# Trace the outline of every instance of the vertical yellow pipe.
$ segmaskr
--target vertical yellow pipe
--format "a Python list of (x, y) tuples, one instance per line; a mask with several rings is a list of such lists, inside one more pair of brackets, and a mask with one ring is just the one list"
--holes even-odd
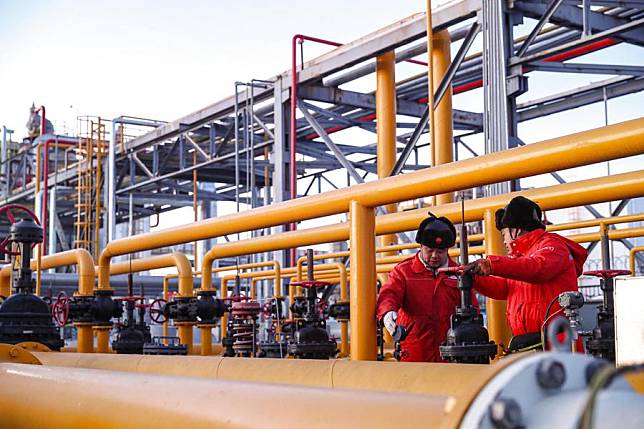
[[(226, 337), (227, 333), (228, 314), (226, 311), (220, 319), (221, 335), (222, 341)], [(228, 298), (228, 284), (229, 278), (225, 277), (221, 279), (221, 298), (225, 300)]]
[[(376, 78), (377, 82), (376, 97), (377, 143), (377, 168), (378, 178), (389, 177), (396, 160), (396, 100), (395, 77), (395, 51), (389, 51), (376, 58)], [(380, 247), (396, 244), (396, 234), (387, 234), (379, 238)], [(396, 211), (396, 203), (385, 206), (387, 213), (392, 213)], [(395, 253), (388, 253), (389, 257)]]
[[(431, 4), (431, 0), (427, 0), (426, 20), (427, 36), (428, 70), (428, 98), (427, 96), (428, 110), (429, 136), (430, 149), (432, 157), (432, 162), (434, 162), (435, 138), (435, 123), (434, 100), (434, 67), (433, 63), (434, 57), (433, 53), (434, 49), (433, 42), (434, 44), (432, 17)], [(434, 204), (436, 198), (432, 197)]]
[(97, 344), (96, 353), (109, 353), (109, 335), (111, 328), (110, 326), (95, 326), (94, 328), (96, 332), (97, 336)]
[(630, 270), (633, 276), (636, 276), (636, 253), (639, 252), (644, 251), (644, 246), (638, 246), (632, 248), (629, 253), (629, 260)]
[[(487, 308), (487, 314), (488, 328), (490, 339), (495, 341), (499, 348), (497, 358), (507, 345), (511, 336), (507, 321), (507, 302), (504, 301), (487, 298), (486, 302)], [(485, 246), (487, 255), (505, 255), (506, 251), (501, 234), (496, 228), (494, 211), (490, 210), (486, 210), (484, 215)]]
[(74, 323), (74, 325), (77, 329), (77, 351), (80, 353), (93, 353), (94, 349), (93, 344), (93, 331), (91, 323), (90, 324), (80, 323)]
[[(347, 271), (345, 266), (342, 262), (337, 264), (340, 274), (340, 302), (345, 302), (349, 301)], [(348, 320), (340, 320), (341, 330), (341, 334), (340, 357), (344, 357), (348, 356), (350, 352), (349, 348), (348, 335)]]
[[(167, 303), (169, 299), (169, 278), (168, 276), (164, 276), (163, 281), (163, 298)], [(163, 334), (164, 338), (169, 336), (168, 322), (167, 318), (163, 323)], [(168, 342), (167, 339), (164, 339), (164, 344), (168, 346)]]
[(193, 322), (175, 322), (175, 325), (178, 327), (180, 343), (187, 345), (189, 355), (193, 353)]
[(214, 325), (200, 325), (201, 333), (201, 356), (208, 356), (212, 354), (212, 341), (211, 332)]
[[(453, 162), (454, 157), (453, 148), (453, 126), (452, 95), (451, 84), (434, 112), (434, 120), (435, 131), (433, 135), (432, 156), (432, 166), (435, 166)], [(433, 48), (431, 52), (433, 72), (433, 88), (437, 88), (446, 72), (451, 62), (450, 49), (451, 42), (449, 33), (446, 29), (433, 34)], [(453, 193), (436, 195), (436, 205), (446, 204), (453, 202)]]
[(350, 348), (352, 360), (376, 360), (377, 354), (375, 309), (376, 311), (376, 269), (375, 246), (375, 212), (373, 208), (364, 206), (355, 201), (351, 201), (350, 208), (350, 262), (351, 266), (350, 277), (351, 288), (350, 292), (351, 330), (351, 337)]

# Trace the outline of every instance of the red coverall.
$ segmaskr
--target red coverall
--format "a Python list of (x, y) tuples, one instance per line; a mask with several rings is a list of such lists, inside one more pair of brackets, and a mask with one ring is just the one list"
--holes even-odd
[[(460, 292), (457, 287), (457, 281), (455, 277), (440, 273), (436, 276), (419, 260), (419, 252), (414, 256), (409, 258), (398, 264), (391, 272), (387, 283), (381, 288), (377, 303), (377, 317), (379, 321), (388, 311), (398, 311), (397, 323), (409, 328), (413, 325), (407, 338), (401, 342), (402, 356), (400, 360), (410, 362), (442, 362), (439, 352), (439, 345), (445, 341), (447, 332), (450, 327), (450, 317), (460, 303)], [(472, 303), (478, 308), (478, 302), (473, 291), (472, 296)], [(449, 258), (448, 266), (457, 265)]]
[[(587, 252), (582, 246), (562, 236), (537, 229), (519, 237), (510, 244), (512, 251), (509, 256), (487, 256), (490, 262), (491, 276), (475, 276), (474, 287), (482, 294), (497, 300), (507, 300), (507, 317), (513, 336), (536, 332), (540, 332), (549, 303), (563, 291), (578, 291), (577, 277), (582, 274)], [(550, 316), (561, 308), (556, 301), (550, 311)], [(581, 338), (577, 349), (582, 350)]]

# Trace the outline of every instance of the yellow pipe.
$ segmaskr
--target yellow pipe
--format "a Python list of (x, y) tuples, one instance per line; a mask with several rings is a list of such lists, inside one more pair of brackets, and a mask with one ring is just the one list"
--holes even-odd
[(630, 270), (633, 276), (636, 276), (636, 263), (635, 265), (636, 257), (636, 253), (639, 252), (644, 251), (644, 246), (637, 246), (630, 249), (629, 256), (629, 262)]
[(101, 253), (99, 260), (99, 289), (109, 288), (109, 267), (111, 258), (120, 255), (220, 236), (232, 233), (257, 229), (347, 212), (352, 200), (364, 207), (374, 207), (429, 195), (451, 192), (476, 186), (525, 177), (644, 153), (644, 117), (625, 122), (504, 151), (498, 152), (393, 177), (386, 178), (320, 194), (260, 207), (239, 213), (204, 220), (190, 224), (111, 241)]
[[(312, 429), (328, 428), (328, 418), (316, 418), (311, 415), (312, 403), (323, 410), (333, 410), (333, 417), (344, 427), (362, 426), (377, 429), (390, 428), (394, 421), (399, 427), (421, 427), (429, 422), (438, 427), (455, 427), (464, 414), (467, 406), (474, 396), (473, 391), (459, 401), (446, 395), (417, 395), (400, 393), (396, 395), (373, 391), (354, 391), (342, 389), (314, 389), (302, 386), (293, 386), (211, 380), (188, 377), (173, 377), (143, 374), (126, 374), (116, 371), (93, 371), (75, 368), (59, 368), (9, 363), (0, 364), (0, 411), (3, 416), (3, 424), (14, 429), (45, 427), (52, 429), (76, 427), (89, 427), (98, 429), (155, 427), (159, 429), (189, 427), (194, 429), (209, 428), (265, 428), (304, 427)], [(275, 418), (275, 404), (289, 404), (288, 422)], [(204, 398), (218, 398), (204, 407)]]
[(350, 309), (351, 317), (350, 321), (351, 327), (351, 348), (350, 352), (352, 360), (375, 360), (377, 356), (376, 333), (376, 321), (374, 316), (376, 308), (376, 278), (375, 243), (375, 212), (373, 208), (367, 207), (356, 201), (351, 201), (350, 212), (350, 240), (351, 290)]
[(94, 329), (97, 335), (97, 344), (96, 353), (109, 353), (109, 337), (111, 326), (94, 326)]
[(94, 349), (94, 344), (92, 325), (91, 323), (74, 323), (74, 325), (77, 329), (77, 349), (79, 353), (92, 353)]
[[(608, 236), (609, 240), (618, 240), (622, 239), (639, 237), (644, 236), (644, 227), (639, 227), (635, 228), (622, 229), (608, 230)], [(601, 240), (601, 233), (597, 232), (598, 233), (590, 233), (567, 236), (566, 237), (578, 243), (592, 242)]]
[[(632, 172), (541, 188), (532, 189), (468, 201), (468, 206), (465, 215), (465, 222), (471, 222), (483, 219), (485, 211), (505, 206), (515, 196), (522, 195), (539, 203), (543, 210), (551, 210), (637, 197), (644, 193), (644, 171)], [(349, 239), (349, 226), (346, 222), (320, 227), (288, 232), (262, 237), (221, 244), (210, 250), (210, 256), (216, 254), (216, 258), (224, 258), (247, 254), (265, 252), (288, 248), (343, 241)], [(423, 219), (427, 217), (427, 210), (423, 208), (376, 217), (376, 233), (382, 234), (414, 230)], [(460, 203), (452, 203), (432, 208), (432, 212), (438, 216), (445, 216), (455, 222), (461, 222), (461, 210)]]
[(112, 264), (109, 271), (111, 275), (116, 275), (132, 273), (162, 268), (173, 267), (177, 267), (179, 285), (178, 294), (179, 297), (194, 297), (192, 267), (189, 260), (184, 253), (176, 252), (166, 254), (144, 258), (133, 259)]
[[(377, 86), (376, 90), (377, 148), (377, 174), (380, 179), (390, 176), (396, 160), (396, 108), (395, 51), (389, 51), (377, 57), (376, 62), (376, 76)], [(388, 246), (396, 243), (396, 237), (393, 233), (379, 237), (380, 246)], [(397, 209), (396, 204), (389, 204), (384, 207), (387, 213), (394, 213)]]
[[(498, 346), (497, 358), (500, 357), (503, 351), (509, 342), (510, 336), (510, 331), (507, 322), (507, 301), (487, 298), (486, 301), (488, 320), (487, 320), (489, 336), (491, 340), (495, 341)], [(485, 242), (485, 253), (488, 255), (505, 255), (506, 251), (501, 234), (496, 228), (494, 211), (486, 210), (484, 217), (484, 229), (486, 237)]]
[(199, 327), (201, 331), (201, 356), (207, 356), (212, 355), (212, 339), (211, 334), (212, 328), (216, 325), (208, 324), (200, 324)]
[(635, 214), (633, 215), (627, 215), (593, 219), (581, 221), (559, 224), (553, 225), (549, 225), (545, 228), (551, 232), (561, 231), (566, 230), (587, 228), (602, 225), (600, 224), (611, 225), (623, 223), (638, 222), (644, 220), (644, 214)]
[(194, 323), (190, 322), (175, 322), (175, 326), (177, 326), (179, 334), (180, 343), (186, 345), (188, 350), (188, 354), (193, 354), (193, 329)]
[[(453, 162), (454, 158), (453, 147), (453, 125), (452, 96), (451, 85), (440, 101), (433, 114), (434, 118), (435, 133), (433, 135), (431, 150), (432, 156), (432, 167)], [(448, 30), (443, 30), (432, 34), (433, 48), (429, 53), (432, 58), (432, 74), (433, 82), (432, 91), (439, 86), (451, 62), (450, 52), (451, 42)], [(453, 193), (446, 193), (435, 196), (435, 205), (440, 205), (453, 202)], [(435, 99), (431, 96), (432, 104)]]
[[(281, 265), (278, 260), (252, 263), (235, 266), (221, 267), (215, 269), (211, 268), (214, 261), (212, 254), (208, 263), (206, 260), (210, 251), (208, 254), (204, 258), (202, 265), (204, 268), (207, 263), (210, 267), (205, 270), (211, 274), (207, 275), (203, 272), (202, 275), (202, 290), (212, 290), (212, 274), (218, 272), (235, 271), (240, 271), (246, 269), (260, 268), (269, 266), (273, 266), (274, 280), (274, 297), (278, 298), (281, 297)], [(204, 288), (204, 281), (206, 285)], [(205, 280), (207, 276), (208, 280)]]

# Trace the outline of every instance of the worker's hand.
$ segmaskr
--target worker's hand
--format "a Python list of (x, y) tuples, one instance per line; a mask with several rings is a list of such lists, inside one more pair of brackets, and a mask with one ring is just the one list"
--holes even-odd
[(464, 274), (471, 274), (475, 275), (486, 276), (491, 274), (491, 267), (489, 259), (482, 258), (475, 261), (469, 264), (464, 267)]
[(383, 322), (384, 326), (390, 334), (391, 335), (393, 336), (396, 331), (397, 327), (396, 322), (398, 316), (396, 311), (388, 311), (383, 318)]

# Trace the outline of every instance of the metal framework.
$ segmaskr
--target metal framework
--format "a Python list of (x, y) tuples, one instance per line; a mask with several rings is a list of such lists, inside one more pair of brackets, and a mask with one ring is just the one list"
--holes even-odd
[[(378, 178), (376, 142), (376, 92), (359, 92), (352, 88), (356, 80), (375, 73), (377, 56), (394, 51), (396, 64), (407, 60), (418, 65), (418, 74), (395, 82), (396, 124), (396, 159), (391, 176), (422, 168), (420, 151), (428, 150), (422, 141), (429, 123), (427, 66), (416, 58), (427, 52), (426, 13), (418, 13), (303, 63), (303, 53), (311, 38), (300, 36), (300, 57), (294, 49), (295, 77), (291, 69), (270, 78), (236, 83), (231, 96), (170, 122), (124, 117), (113, 119), (107, 156), (86, 157), (87, 165), (78, 165), (71, 150), (48, 159), (57, 163), (48, 185), (57, 199), (54, 214), (49, 220), (57, 238), (48, 250), (50, 254), (73, 246), (73, 236), (79, 241), (79, 228), (86, 220), (101, 221), (108, 241), (118, 237), (116, 225), (182, 207), (202, 208), (201, 217), (216, 216), (218, 201), (235, 202), (238, 210), (286, 200), (291, 195), (290, 170), (295, 169), (298, 197)], [(537, 0), (503, 1), (459, 0), (432, 11), (432, 31), (448, 30), (452, 44), (460, 45), (432, 95), (436, 108), (447, 94), (460, 94), (483, 87), (483, 113), (453, 109), (455, 157), (461, 149), (476, 157), (477, 153), (462, 138), (482, 134), (487, 153), (521, 145), (518, 123), (644, 90), (644, 66), (592, 64), (574, 59), (622, 43), (644, 47), (644, 5), (639, 1), (603, 0)], [(6, 157), (6, 135), (3, 139), (2, 171), (7, 173), (1, 187), (0, 202), (34, 202), (35, 196), (27, 167), (29, 150)], [(586, 86), (517, 104), (517, 96), (530, 92), (530, 72), (609, 74)], [(102, 192), (94, 192), (93, 215), (83, 214), (73, 200), (102, 162), (106, 182)], [(297, 86), (294, 155), (290, 151), (293, 81)], [(490, 187), (490, 194), (520, 188), (520, 181)], [(515, 37), (516, 26), (527, 21), (533, 28), (526, 37)], [(101, 248), (96, 227), (91, 238), (93, 248)], [(478, 39), (482, 39), (483, 52), (472, 52)], [(612, 211), (615, 216), (623, 210), (625, 202)], [(594, 216), (600, 216), (595, 207), (587, 206)], [(102, 124), (97, 148), (102, 149)], [(267, 234), (268, 229), (253, 234)], [(561, 175), (553, 174), (562, 183)]]

